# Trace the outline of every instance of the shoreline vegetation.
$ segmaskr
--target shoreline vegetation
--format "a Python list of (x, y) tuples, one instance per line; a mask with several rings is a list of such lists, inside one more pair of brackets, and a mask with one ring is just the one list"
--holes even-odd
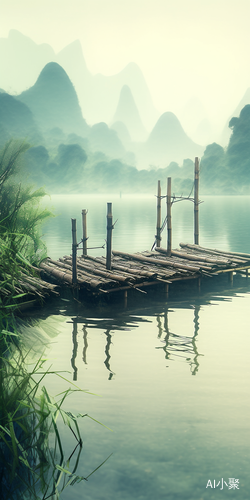
[[(22, 179), (23, 157), (30, 146), (24, 142), (9, 140), (0, 153), (0, 495), (2, 500), (19, 500), (21, 495), (24, 500), (59, 499), (61, 493), (66, 487), (87, 479), (94, 471), (85, 478), (76, 474), (82, 449), (82, 440), (78, 420), (84, 417), (92, 418), (86, 413), (75, 415), (65, 409), (65, 401), (73, 391), (86, 392), (70, 382), (61, 374), (45, 368), (46, 361), (43, 356), (36, 357), (34, 339), (28, 348), (23, 337), (24, 328), (28, 333), (33, 325), (26, 321), (21, 325), (17, 314), (19, 309), (32, 299), (42, 301), (49, 292), (54, 292), (54, 286), (43, 282), (39, 275), (38, 265), (46, 256), (46, 248), (41, 239), (40, 229), (42, 222), (53, 215), (47, 208), (43, 209), (39, 205), (46, 193), (42, 188), (33, 190), (32, 186), (23, 185)], [(53, 399), (49, 394), (44, 383), (50, 375), (63, 378), (71, 386)], [(61, 428), (62, 424), (66, 425), (70, 431), (73, 439), (72, 452), (68, 458), (64, 449)], [(73, 459), (74, 465), (70, 467)]]
[(23, 156), (30, 146), (24, 142), (9, 140), (0, 153), (0, 281), (0, 310), (14, 309), (19, 307), (28, 300), (35, 299), (42, 300), (48, 293), (54, 290), (53, 286), (46, 283), (40, 279), (38, 265), (47, 255), (45, 246), (41, 239), (41, 224), (47, 219), (54, 215), (46, 208), (40, 208), (40, 203), (46, 193), (42, 188), (33, 190), (32, 186), (24, 185), (22, 181), (23, 163)]
[[(57, 500), (66, 487), (85, 481), (110, 458), (108, 457), (85, 477), (77, 475), (77, 471), (83, 446), (79, 421), (86, 417), (100, 423), (87, 414), (74, 414), (66, 409), (67, 398), (74, 392), (82, 394), (93, 394), (80, 388), (65, 378), (65, 373), (52, 371), (50, 367), (46, 369), (47, 361), (43, 355), (38, 357), (35, 346), (29, 347), (31, 340), (29, 338), (26, 346), (21, 332), (26, 334), (26, 340), (35, 331), (38, 321), (20, 323), (12, 318), (6, 317), (6, 329), (1, 331), (0, 370), (0, 495), (2, 500), (19, 500), (21, 497), (26, 500), (43, 500), (50, 499)], [(46, 388), (46, 381), (49, 376), (62, 378), (69, 385), (67, 389), (53, 397), (48, 392)], [(69, 450), (69, 437), (66, 452), (65, 439), (65, 432), (61, 426), (66, 426), (70, 438), (70, 453)], [(36, 340), (42, 344), (45, 340), (40, 337)]]
[[(224, 142), (215, 136), (210, 143), (206, 141), (200, 145), (193, 142), (185, 132), (177, 117), (170, 110), (163, 113), (144, 137), (133, 136), (125, 122), (128, 117), (131, 125), (139, 130), (134, 120), (135, 103), (130, 109), (133, 98), (128, 86), (124, 86), (120, 89), (123, 105), (123, 112), (115, 117), (116, 122), (91, 120), (92, 125), (88, 124), (80, 105), (77, 93), (67, 73), (60, 64), (50, 61), (43, 67), (34, 85), (18, 95), (11, 95), (0, 88), (0, 146), (13, 137), (26, 137), (32, 146), (24, 151), (25, 171), (33, 184), (38, 187), (43, 185), (51, 194), (80, 194), (125, 193), (150, 193), (158, 180), (165, 183), (167, 176), (172, 178), (172, 189), (175, 194), (189, 193), (192, 187), (194, 174), (194, 157), (200, 157), (200, 191), (202, 195), (250, 195), (249, 157), (250, 149), (249, 133), (250, 129), (250, 104), (244, 105), (238, 115), (228, 120), (227, 138)], [(103, 92), (99, 92), (99, 97), (103, 99)]]

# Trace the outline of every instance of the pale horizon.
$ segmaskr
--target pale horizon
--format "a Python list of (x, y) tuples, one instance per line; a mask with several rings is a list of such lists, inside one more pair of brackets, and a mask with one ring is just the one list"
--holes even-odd
[(156, 108), (160, 114), (169, 111), (175, 113), (185, 127), (185, 109), (190, 101), (199, 100), (218, 135), (250, 85), (250, 70), (248, 62), (248, 50), (250, 39), (248, 24), (250, 12), (250, 3), (246, 0), (240, 0), (236, 3), (231, 0), (189, 0), (177, 0), (173, 3), (167, 0), (129, 0), (125, 1), (109, 0), (75, 0), (69, 1), (47, 0), (35, 2), (31, 0), (3, 0), (1, 5), (0, 38), (7, 38), (10, 30), (15, 29), (31, 39), (37, 44), (49, 44), (56, 53), (77, 39), (80, 41), (87, 66), (92, 74), (101, 73), (105, 75), (116, 74), (132, 61), (141, 68)]

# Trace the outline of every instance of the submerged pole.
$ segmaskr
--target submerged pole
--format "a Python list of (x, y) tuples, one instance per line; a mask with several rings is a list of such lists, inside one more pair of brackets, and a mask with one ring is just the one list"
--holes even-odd
[(84, 209), (82, 211), (82, 229), (83, 235), (82, 239), (83, 245), (82, 254), (83, 256), (87, 256), (87, 211), (88, 210)]
[(106, 268), (107, 270), (111, 270), (111, 262), (112, 244), (112, 231), (113, 227), (112, 212), (112, 203), (107, 203), (107, 236), (106, 255)]
[(72, 223), (72, 283), (75, 284), (77, 283), (77, 243), (76, 224), (76, 219), (71, 219)]
[(194, 186), (194, 244), (199, 245), (199, 161), (198, 157), (195, 157)]
[(171, 256), (172, 244), (172, 232), (171, 213), (171, 177), (168, 177), (167, 182), (167, 255), (170, 256)]
[(161, 235), (160, 237), (161, 231), (161, 188), (160, 179), (158, 182), (157, 205), (157, 217), (156, 236), (156, 247), (160, 247), (161, 245)]

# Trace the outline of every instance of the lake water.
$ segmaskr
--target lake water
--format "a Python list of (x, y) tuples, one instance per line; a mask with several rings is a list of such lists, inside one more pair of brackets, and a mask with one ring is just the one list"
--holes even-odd
[[(250, 280), (238, 277), (231, 289), (227, 280), (205, 287), (200, 294), (195, 287), (188, 288), (185, 296), (179, 297), (170, 294), (169, 300), (149, 299), (140, 294), (140, 301), (128, 302), (128, 307), (79, 305), (60, 299), (53, 305), (47, 305), (41, 312), (41, 329), (50, 333), (46, 354), (54, 370), (67, 370), (66, 377), (80, 387), (97, 395), (72, 393), (66, 407), (74, 413), (87, 413), (111, 430), (85, 417), (80, 424), (84, 444), (77, 474), (85, 477), (112, 453), (108, 461), (86, 481), (66, 489), (61, 498), (67, 500), (139, 500), (199, 500), (225, 498), (245, 500), (250, 496), (249, 462), (250, 458), (249, 338)], [(56, 195), (50, 201), (58, 215), (43, 228), (49, 256), (56, 258), (71, 252), (71, 216), (78, 220), (78, 240), (81, 240), (81, 209), (88, 209), (88, 247), (101, 247), (106, 240), (106, 202), (113, 202), (113, 220), (118, 219), (113, 232), (113, 248), (132, 252), (150, 249), (154, 241), (156, 221), (156, 198), (152, 196), (66, 196)], [(229, 251), (250, 252), (250, 197), (206, 197), (200, 207), (200, 245)], [(189, 202), (174, 203), (172, 212), (173, 248), (177, 248), (180, 242), (193, 243), (193, 204)], [(66, 381), (50, 377), (45, 385), (53, 395), (69, 387)], [(72, 440), (63, 427), (62, 431), (70, 455), (72, 448)], [(88, 252), (93, 255), (105, 255), (105, 249), (93, 249)], [(163, 232), (162, 246), (166, 246), (166, 236)], [(163, 201), (162, 213), (165, 218), (165, 205)]]

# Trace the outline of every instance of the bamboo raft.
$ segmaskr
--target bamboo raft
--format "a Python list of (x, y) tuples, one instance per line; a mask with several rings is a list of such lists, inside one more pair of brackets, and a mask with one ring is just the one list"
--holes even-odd
[[(164, 293), (168, 295), (169, 285), (175, 282), (183, 282), (187, 280), (198, 280), (199, 288), (203, 277), (213, 277), (223, 273), (228, 273), (231, 283), (235, 272), (245, 273), (247, 277), (250, 266), (250, 254), (227, 252), (205, 248), (199, 245), (199, 199), (198, 195), (199, 189), (199, 161), (196, 156), (194, 168), (194, 198), (175, 197), (171, 195), (171, 178), (167, 178), (167, 196), (162, 196), (160, 181), (158, 181), (157, 204), (157, 220), (155, 242), (151, 250), (132, 254), (112, 249), (112, 232), (114, 228), (112, 213), (112, 203), (107, 203), (107, 224), (106, 257), (94, 257), (87, 255), (87, 225), (86, 221), (87, 209), (82, 209), (82, 240), (77, 244), (76, 219), (72, 219), (72, 255), (66, 256), (56, 261), (49, 258), (40, 264), (43, 277), (58, 285), (66, 285), (74, 290), (81, 291), (92, 296), (111, 295), (115, 293), (124, 292), (126, 299), (128, 290), (137, 290), (146, 294), (145, 288), (160, 285), (164, 287)], [(180, 249), (172, 250), (172, 233), (171, 208), (173, 203), (184, 199), (188, 199), (194, 203), (194, 245), (180, 243)], [(167, 202), (167, 216), (161, 226), (161, 202), (164, 197)], [(167, 224), (167, 249), (161, 248), (161, 232)], [(77, 252), (80, 248), (82, 242), (82, 257), (77, 256)]]
[[(4, 282), (5, 286), (0, 286), (0, 311), (11, 305), (12, 311), (17, 310), (15, 309), (22, 310), (31, 307), (40, 301), (41, 302), (52, 294), (58, 295), (55, 284), (48, 283), (48, 281), (41, 279), (40, 275), (41, 269), (35, 267), (30, 265), (28, 270), (24, 268), (19, 268), (19, 273), (13, 277), (5, 272), (4, 275), (0, 272), (0, 283)], [(31, 270), (36, 273), (31, 276)]]
[(235, 272), (245, 272), (247, 276), (250, 265), (250, 254), (237, 253), (214, 250), (195, 245), (180, 243), (180, 249), (172, 250), (171, 256), (167, 256), (167, 250), (160, 247), (154, 250), (131, 254), (120, 251), (112, 250), (111, 269), (107, 270), (106, 257), (77, 256), (77, 279), (75, 283), (73, 279), (72, 256), (65, 256), (56, 261), (49, 258), (42, 262), (40, 266), (44, 279), (52, 278), (53, 283), (60, 285), (66, 285), (96, 296), (131, 290), (145, 291), (144, 289), (150, 286), (165, 285), (165, 291), (168, 292), (168, 287), (172, 282), (196, 279), (200, 281), (202, 277), (212, 277), (222, 273), (228, 273), (231, 281)]

